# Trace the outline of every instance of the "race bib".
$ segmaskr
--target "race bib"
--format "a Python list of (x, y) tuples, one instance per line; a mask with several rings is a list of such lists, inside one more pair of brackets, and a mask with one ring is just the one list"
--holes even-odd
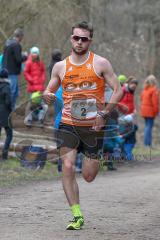
[(96, 99), (92, 98), (88, 99), (78, 99), (72, 100), (71, 105), (71, 116), (74, 118), (82, 120), (83, 119), (88, 119), (95, 118), (97, 114), (97, 110)]

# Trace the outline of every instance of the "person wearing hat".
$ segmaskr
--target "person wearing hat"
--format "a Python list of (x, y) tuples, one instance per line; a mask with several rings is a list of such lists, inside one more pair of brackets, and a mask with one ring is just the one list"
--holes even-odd
[(35, 46), (30, 49), (30, 54), (26, 62), (24, 69), (24, 75), (25, 79), (27, 82), (27, 91), (28, 93), (32, 93), (38, 91), (43, 92), (45, 88), (46, 77), (45, 66), (43, 62), (40, 58), (40, 51), (38, 47)]
[(32, 122), (34, 121), (41, 125), (42, 128), (44, 121), (44, 119), (48, 109), (48, 105), (46, 105), (43, 101), (42, 97), (42, 93), (39, 91), (35, 92), (34, 91), (31, 95), (31, 98), (28, 105), (27, 110), (26, 116), (24, 122), (26, 126), (32, 126)]
[(11, 143), (13, 134), (11, 126), (11, 122), (9, 118), (9, 116), (12, 110), (11, 102), (11, 96), (10, 81), (8, 78), (8, 73), (7, 69), (2, 68), (0, 71), (0, 117), (0, 134), (3, 127), (5, 129), (6, 137), (2, 150), (2, 157), (0, 160), (6, 160), (8, 157), (8, 152), (10, 144)]
[(133, 150), (136, 143), (136, 133), (138, 129), (137, 121), (136, 120), (135, 115), (131, 114), (127, 114), (129, 115), (122, 116), (120, 121), (121, 123), (119, 124), (120, 128), (120, 132), (123, 137), (124, 142), (123, 143), (123, 152), (122, 156), (124, 153), (125, 160), (130, 161), (135, 159), (135, 158), (133, 154)]
[(48, 107), (42, 100), (42, 94), (45, 88), (46, 76), (45, 66), (43, 62), (40, 58), (40, 51), (38, 47), (35, 46), (30, 49), (30, 54), (26, 62), (24, 70), (24, 76), (27, 82), (27, 91), (30, 95), (30, 100), (26, 106), (25, 117), (24, 123), (29, 126), (32, 124), (32, 120), (34, 120), (39, 121), (42, 125), (44, 118), (44, 117), (48, 109)]
[(121, 74), (118, 76), (119, 83), (120, 81), (121, 86), (123, 86), (127, 80), (127, 77), (125, 75)]

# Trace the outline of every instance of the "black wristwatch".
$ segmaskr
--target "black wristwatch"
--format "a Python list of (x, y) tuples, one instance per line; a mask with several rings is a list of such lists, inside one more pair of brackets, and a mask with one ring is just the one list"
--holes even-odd
[(100, 111), (96, 114), (100, 116), (105, 120), (107, 120), (109, 116), (110, 113), (108, 112), (107, 112)]

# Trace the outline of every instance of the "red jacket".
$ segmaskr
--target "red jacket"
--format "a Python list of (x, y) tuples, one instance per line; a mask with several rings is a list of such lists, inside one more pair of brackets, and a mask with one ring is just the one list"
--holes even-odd
[[(128, 87), (124, 85), (122, 88), (123, 92), (123, 96), (119, 103), (121, 105), (125, 107), (126, 109), (124, 112), (124, 114), (129, 114), (133, 113), (135, 109), (134, 98), (134, 93), (130, 92), (127, 88)], [(123, 112), (123, 108), (121, 111)]]
[(45, 71), (45, 67), (43, 62), (41, 61), (32, 61), (31, 55), (26, 62), (25, 65), (24, 72), (24, 76), (27, 82), (27, 91), (30, 92), (40, 91), (44, 91), (45, 87), (46, 76)]
[(141, 94), (141, 104), (140, 108), (141, 116), (144, 117), (151, 117), (155, 118), (158, 113), (159, 107), (159, 95), (157, 87), (153, 86), (146, 86), (143, 90)]

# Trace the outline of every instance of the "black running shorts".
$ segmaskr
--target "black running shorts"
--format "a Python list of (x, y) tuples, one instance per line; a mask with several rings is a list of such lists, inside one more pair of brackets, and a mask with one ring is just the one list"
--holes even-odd
[(81, 152), (87, 156), (91, 158), (97, 158), (99, 153), (103, 146), (103, 142), (104, 130), (102, 130), (98, 132), (94, 131), (91, 127), (87, 127), (73, 126), (62, 123), (61, 123), (59, 128), (57, 132), (57, 148), (66, 147), (73, 149), (77, 149), (78, 152)]

